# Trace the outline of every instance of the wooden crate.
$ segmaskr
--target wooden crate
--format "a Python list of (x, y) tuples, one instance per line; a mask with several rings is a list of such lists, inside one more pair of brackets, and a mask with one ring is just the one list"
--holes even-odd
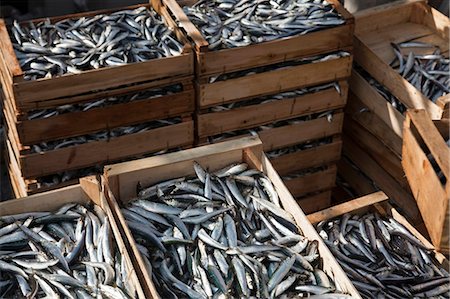
[[(378, 93), (376, 89), (354, 69), (350, 81), (350, 90), (346, 110), (346, 116), (344, 124), (344, 134), (350, 140), (348, 145), (344, 142), (344, 151), (349, 158), (392, 199), (396, 202), (413, 223), (421, 223), (416, 203), (413, 197), (401, 163), (403, 134), (402, 128), (405, 117)], [(445, 127), (446, 120), (433, 120), (435, 126)], [(370, 189), (365, 188), (368, 192)]]
[[(450, 218), (449, 206), (450, 194), (450, 147), (445, 143), (445, 139), (449, 138), (449, 122), (437, 128), (424, 110), (409, 110), (406, 117), (403, 135), (403, 157), (402, 164), (412, 191), (413, 196), (416, 200), (432, 242), (438, 250), (443, 251), (447, 256), (450, 252), (449, 240), (450, 232), (449, 224)], [(441, 170), (445, 182), (441, 182), (437, 171)]]
[[(196, 60), (196, 70), (197, 76), (203, 78), (214, 75), (239, 71), (256, 67), (263, 66), (336, 51), (346, 48), (350, 50), (352, 45), (353, 25), (354, 21), (352, 15), (347, 12), (337, 0), (328, 0), (343, 17), (345, 20), (345, 24), (332, 28), (310, 33), (303, 35), (299, 35), (242, 47), (212, 51), (208, 50), (208, 43), (197, 28), (190, 21), (182, 9), (183, 6), (196, 4), (196, 0), (181, 1), (171, 0), (162, 0), (160, 5), (167, 8), (174, 18), (180, 29), (183, 30), (192, 41), (194, 45)], [(260, 87), (264, 87), (262, 83)]]
[(31, 212), (54, 211), (65, 204), (74, 203), (87, 204), (91, 202), (100, 207), (104, 211), (108, 218), (113, 236), (112, 240), (124, 259), (128, 272), (127, 280), (135, 286), (138, 295), (136, 298), (141, 299), (145, 299), (143, 288), (137, 276), (137, 272), (133, 264), (126, 247), (118, 225), (113, 215), (110, 207), (95, 177), (88, 177), (81, 180), (80, 184), (23, 198), (14, 200), (10, 200), (0, 203), (0, 216)]
[(440, 265), (442, 267), (448, 271), (450, 267), (449, 261), (440, 253), (436, 251), (434, 246), (421, 234), (417, 231), (415, 227), (408, 222), (396, 209), (392, 207), (388, 201), (389, 197), (381, 191), (380, 191), (344, 203), (315, 213), (309, 214), (307, 217), (311, 223), (316, 224), (321, 221), (332, 219), (332, 218), (344, 215), (345, 213), (358, 214), (360, 215), (369, 212), (377, 212), (383, 215), (388, 216), (393, 218), (401, 224), (412, 234), (425, 245), (425, 247), (433, 249), (433, 254), (435, 259)]
[(355, 14), (355, 30), (354, 49), (355, 61), (403, 103), (409, 108), (426, 109), (432, 119), (440, 119), (443, 115), (448, 117), (450, 97), (449, 93), (441, 97), (434, 103), (389, 66), (395, 55), (390, 44), (392, 42), (396, 43), (408, 41), (420, 41), (439, 46), (443, 54), (448, 57), (449, 43), (448, 45), (450, 20), (441, 13), (427, 5), (425, 1), (399, 1), (361, 11)]
[(316, 113), (343, 108), (346, 104), (348, 91), (348, 85), (346, 81), (339, 81), (341, 94), (332, 87), (316, 92), (262, 104), (250, 105), (226, 111), (216, 112), (201, 111), (196, 115), (197, 131), (197, 135), (199, 139), (231, 131), (246, 129), (274, 122)]
[(195, 174), (192, 165), (193, 161), (197, 161), (204, 167), (212, 171), (219, 169), (233, 163), (246, 162), (253, 168), (263, 171), (272, 181), (279, 195), (282, 205), (287, 207), (306, 237), (310, 239), (319, 241), (319, 251), (323, 261), (324, 269), (335, 281), (338, 288), (357, 298), (361, 298), (331, 254), (306, 218), (303, 212), (288, 191), (267, 158), (263, 153), (261, 141), (255, 137), (249, 137), (196, 148), (171, 154), (105, 167), (105, 190), (109, 191), (107, 195), (116, 217), (126, 235), (130, 249), (133, 255), (148, 298), (160, 298), (150, 275), (146, 272), (144, 264), (133, 237), (119, 208), (136, 196), (136, 185), (139, 181), (143, 185), (149, 185), (171, 178)]
[[(193, 122), (191, 117), (185, 117), (182, 122), (128, 135), (124, 135), (107, 140), (95, 141), (77, 145), (47, 151), (40, 153), (31, 153), (26, 150), (22, 150), (16, 155), (18, 163), (24, 178), (34, 178), (68, 170), (79, 169), (104, 163), (109, 163), (126, 158), (169, 149), (193, 145)], [(12, 143), (18, 141), (10, 140)]]
[[(28, 81), (23, 79), (23, 72), (15, 55), (8, 30), (5, 25), (4, 20), (0, 20), (0, 74), (2, 86), (6, 93), (11, 98), (12, 106), (17, 114), (36, 109), (41, 109), (57, 105), (76, 104), (85, 98), (74, 96), (117, 88), (132, 84), (176, 77), (193, 75), (194, 71), (193, 55), (191, 47), (181, 31), (177, 28), (165, 8), (158, 8), (157, 12), (164, 17), (167, 25), (173, 29), (177, 37), (184, 45), (182, 54), (175, 56), (124, 65), (123, 66), (107, 67), (85, 71), (79, 74), (67, 74), (53, 78)], [(49, 18), (52, 23), (68, 18), (78, 18), (102, 14), (106, 14), (125, 9), (133, 9), (143, 6), (151, 8), (151, 4), (143, 4), (120, 8), (95, 11)], [(44, 19), (31, 20), (36, 24)]]
[(28, 145), (38, 144), (42, 142), (73, 137), (97, 132), (123, 126), (133, 125), (154, 120), (170, 118), (181, 115), (190, 115), (194, 112), (195, 104), (195, 95), (192, 76), (172, 78), (167, 80), (158, 80), (147, 83), (118, 88), (81, 96), (70, 97), (78, 102), (82, 97), (84, 102), (91, 102), (110, 97), (115, 97), (177, 85), (182, 86), (181, 91), (157, 97), (138, 100), (125, 103), (112, 104), (107, 106), (95, 108), (85, 111), (70, 112), (46, 118), (28, 119), (28, 113), (17, 115), (9, 100), (4, 102), (5, 112), (9, 114), (7, 119), (11, 127), (15, 126), (18, 138), (25, 151)]
[(352, 56), (348, 56), (320, 62), (297, 65), (286, 68), (284, 67), (267, 71), (211, 83), (209, 81), (209, 77), (202, 78), (198, 76), (196, 85), (197, 91), (197, 105), (198, 109), (202, 109), (213, 106), (240, 101), (246, 99), (283, 92), (289, 90), (313, 86), (335, 81), (346, 80), (351, 74)]

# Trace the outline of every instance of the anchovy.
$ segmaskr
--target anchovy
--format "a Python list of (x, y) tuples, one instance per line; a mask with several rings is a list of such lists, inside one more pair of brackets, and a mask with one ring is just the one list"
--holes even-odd
[[(292, 215), (283, 208), (272, 182), (262, 173), (243, 164), (231, 165), (212, 173), (194, 161), (192, 172), (193, 176), (174, 179), (149, 186), (137, 188), (137, 197), (128, 202), (121, 211), (133, 211), (136, 206), (161, 207), (158, 211), (160, 216), (166, 219), (167, 223), (150, 217), (143, 219), (138, 223), (129, 217), (125, 218), (144, 260), (149, 262), (147, 268), (162, 298), (238, 298), (255, 296), (261, 298), (279, 298), (300, 296), (305, 297), (314, 294), (315, 289), (295, 290), (296, 285), (317, 286), (317, 282), (332, 284), (332, 280), (322, 271), (318, 272), (320, 255), (317, 250), (317, 241), (311, 241), (300, 234), (300, 230), (293, 221)], [(214, 205), (203, 205), (207, 202), (214, 202), (213, 196), (203, 196), (210, 193), (207, 189), (218, 194), (224, 194), (225, 198)], [(164, 185), (164, 192), (163, 196), (157, 192), (142, 192), (142, 190), (156, 190), (158, 185)], [(165, 203), (169, 197), (177, 209), (173, 210), (167, 208)], [(331, 294), (339, 292), (329, 286), (326, 293)], [(264, 189), (257, 182), (264, 177)], [(261, 240), (262, 231), (268, 231), (263, 240)], [(250, 179), (236, 179), (237, 174)], [(186, 186), (180, 189), (180, 181)], [(188, 184), (196, 187), (188, 188)]]
[[(431, 44), (419, 42), (406, 42), (397, 44), (391, 43), (396, 58), (389, 64), (403, 77), (408, 81), (424, 95), (434, 103), (440, 97), (450, 92), (450, 78), (449, 59), (442, 54), (439, 47)], [(421, 55), (420, 51), (424, 49), (433, 50), (433, 54)]]
[[(368, 213), (363, 215), (356, 215), (348, 214), (322, 222), (317, 225), (319, 233), (360, 293), (363, 298), (425, 298), (429, 298), (433, 295), (440, 296), (435, 298), (449, 298), (448, 285), (449, 275), (434, 258), (433, 251), (427, 248), (402, 225), (389, 216), (383, 216), (377, 213)], [(420, 262), (418, 255), (425, 255), (430, 264)], [(364, 240), (363, 234), (367, 234), (369, 239), (374, 239), (375, 245), (369, 240)], [(353, 249), (348, 246), (351, 244), (355, 245)], [(347, 225), (342, 225), (342, 221), (346, 221)], [(352, 226), (347, 230), (345, 226)], [(362, 233), (363, 227), (366, 233)]]
[(281, 1), (259, 1), (237, 0), (228, 0), (226, 1), (199, 1), (191, 6), (184, 6), (183, 10), (192, 23), (197, 27), (208, 42), (210, 50), (216, 50), (244, 46), (296, 35), (302, 35), (311, 32), (342, 25), (346, 22), (328, 1), (301, 0)]
[[(0, 223), (0, 230), (4, 237), (12, 236), (11, 241), (18, 244), (12, 252), (3, 251), (0, 258), (0, 273), (3, 281), (8, 283), (9, 287), (5, 287), (0, 284), (0, 298), (91, 298), (96, 297), (100, 294), (109, 295), (114, 294), (114, 298), (136, 298), (136, 287), (131, 283), (124, 283), (120, 286), (115, 285), (116, 278), (121, 275), (128, 278), (129, 268), (123, 263), (116, 263), (116, 259), (123, 259), (116, 245), (112, 242), (113, 236), (108, 217), (100, 208), (92, 205), (67, 204), (55, 211), (39, 213), (29, 213), (5, 216), (5, 220), (17, 219), (14, 223), (10, 224), (6, 221)], [(59, 230), (70, 230), (73, 234), (73, 238), (69, 238)], [(25, 237), (25, 242), (17, 243), (21, 238), (20, 234)], [(98, 230), (94, 236), (94, 230)]]
[(58, 76), (68, 73), (79, 73), (85, 70), (96, 69), (109, 66), (114, 66), (172, 56), (181, 55), (184, 46), (177, 38), (174, 32), (166, 25), (164, 17), (158, 14), (151, 8), (140, 7), (130, 11), (125, 10), (115, 12), (109, 15), (102, 14), (90, 17), (83, 17), (79, 19), (64, 19), (52, 24), (49, 19), (36, 24), (31, 23), (23, 25), (14, 22), (11, 39), (26, 80), (33, 80)]

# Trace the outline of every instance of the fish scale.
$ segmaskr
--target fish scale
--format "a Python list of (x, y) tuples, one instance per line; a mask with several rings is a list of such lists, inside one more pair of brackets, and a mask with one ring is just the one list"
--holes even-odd
[[(152, 276), (161, 298), (189, 298), (230, 297), (234, 298), (255, 296), (265, 298), (276, 298), (313, 295), (319, 291), (330, 295), (338, 293), (332, 283), (322, 288), (312, 279), (320, 266), (316, 241), (310, 241), (301, 235), (297, 226), (293, 223), (292, 216), (272, 201), (276, 197), (266, 192), (276, 192), (270, 180), (266, 179), (263, 188), (259, 185), (260, 178), (267, 178), (264, 174), (254, 169), (248, 170), (248, 164), (233, 164), (215, 172), (210, 172), (202, 168), (200, 164), (194, 162), (194, 172), (197, 177), (186, 177), (159, 183), (145, 188), (144, 190), (153, 190), (158, 185), (166, 186), (163, 196), (154, 194), (129, 202), (123, 209), (130, 210), (146, 201), (158, 204), (160, 215), (168, 220), (172, 227), (155, 220), (146, 219), (141, 221), (140, 226), (146, 227), (146, 233), (139, 229), (135, 220), (127, 223), (139, 247), (147, 253), (142, 255), (143, 259), (152, 266)], [(219, 201), (216, 205), (210, 205), (211, 211), (202, 210), (205, 200), (203, 196), (205, 184), (216, 182), (217, 192), (225, 194), (228, 199)], [(182, 201), (189, 197), (189, 205), (178, 211), (164, 205), (164, 198), (171, 198), (175, 201)], [(188, 235), (182, 234), (178, 223), (170, 220), (176, 212), (188, 231)], [(186, 185), (193, 184), (193, 188), (175, 188), (180, 180)], [(294, 290), (297, 285), (311, 286), (305, 290)], [(268, 231), (263, 241), (260, 233), (256, 236), (260, 231)], [(167, 233), (156, 241), (153, 236), (161, 235), (161, 231)], [(247, 192), (251, 196), (257, 200), (245, 200)], [(332, 279), (327, 278), (320, 281), (325, 284)], [(298, 276), (298, 272), (311, 274)], [(150, 231), (152, 238), (146, 238)], [(170, 239), (170, 245), (163, 242)], [(180, 253), (184, 256), (173, 256)]]

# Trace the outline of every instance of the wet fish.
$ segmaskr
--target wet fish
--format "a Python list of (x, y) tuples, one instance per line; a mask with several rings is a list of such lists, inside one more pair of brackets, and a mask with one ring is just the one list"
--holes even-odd
[(427, 248), (401, 224), (391, 217), (381, 215), (377, 213), (369, 213), (362, 215), (347, 214), (340, 217), (319, 223), (317, 229), (319, 233), (360, 293), (365, 298), (426, 298), (450, 298), (448, 285), (449, 277), (447, 270), (442, 268), (434, 258), (433, 251)]
[[(440, 97), (450, 92), (450, 71), (449, 66), (450, 60), (442, 54), (440, 48), (437, 46), (421, 42), (404, 42), (399, 44), (391, 43), (395, 56), (394, 60), (389, 64), (403, 77), (408, 81), (430, 100), (434, 102)], [(432, 54), (421, 54), (418, 52), (424, 48), (433, 50)]]
[(95, 69), (110, 66), (115, 66), (165, 57), (180, 55), (184, 47), (177, 39), (172, 30), (165, 25), (164, 18), (156, 13), (152, 8), (140, 7), (133, 10), (121, 10), (108, 15), (102, 14), (90, 17), (84, 17), (77, 19), (64, 19), (52, 24), (49, 19), (36, 24), (31, 23), (20, 25), (16, 21), (11, 29), (13, 45), (26, 80), (33, 80), (58, 76), (68, 73), (79, 73), (84, 70)]
[(328, 1), (297, 0), (281, 1), (282, 0), (262, 1), (240, 0), (216, 0), (214, 1), (199, 1), (191, 6), (184, 6), (183, 10), (191, 21), (200, 31), (209, 44), (209, 49), (214, 50), (246, 46), (252, 44), (296, 35), (300, 35), (344, 24), (346, 22)]
[[(149, 219), (141, 219), (127, 220), (129, 227), (139, 246), (145, 249), (151, 265), (153, 280), (162, 298), (235, 298), (240, 297), (281, 298), (312, 295), (313, 286), (328, 288), (324, 293), (331, 294), (339, 292), (326, 284), (333, 284), (331, 278), (321, 271), (326, 278), (318, 282), (313, 273), (321, 266), (318, 262), (320, 258), (315, 249), (317, 241), (310, 241), (301, 235), (299, 228), (293, 223), (292, 216), (277, 205), (272, 184), (263, 173), (253, 169), (247, 169), (248, 165), (244, 164), (231, 165), (215, 172), (210, 172), (202, 168), (200, 164), (194, 162), (195, 177), (180, 178), (139, 189), (142, 195), (123, 208), (124, 211), (132, 211), (146, 201), (154, 205), (171, 205), (182, 211), (176, 210), (183, 225), (171, 220), (175, 211), (167, 208), (167, 213), (159, 208), (160, 215), (166, 219), (165, 224), (161, 221)], [(207, 186), (219, 194), (227, 194), (228, 199), (216, 200), (202, 196), (211, 191), (204, 191)], [(267, 230), (270, 225), (270, 229), (263, 242), (255, 232)], [(158, 194), (150, 192), (142, 193), (142, 190), (153, 190), (157, 185), (164, 186)], [(310, 286), (310, 288), (295, 290), (298, 285)], [(143, 233), (139, 227), (145, 227), (147, 232)], [(187, 233), (181, 233), (187, 227)], [(179, 188), (181, 181), (184, 188)], [(150, 232), (154, 235), (146, 236)]]
[[(38, 213), (30, 213), (28, 218), (20, 220), (22, 215), (11, 215), (7, 217), (18, 219), (12, 223), (16, 228), (7, 234), (13, 235), (17, 232), (24, 232), (25, 242), (18, 243), (18, 235), (7, 243), (1, 243), (0, 247), (10, 247), (14, 244), (14, 249), (11, 253), (6, 252), (0, 256), (0, 275), (4, 284), (0, 284), (0, 298), (79, 298), (78, 292), (82, 290), (86, 296), (80, 298), (95, 298), (99, 296), (107, 297), (112, 293), (123, 294), (122, 298), (136, 298), (137, 294), (134, 286), (126, 282), (120, 287), (113, 284), (115, 280), (128, 280), (128, 268), (121, 262), (123, 258), (117, 248), (111, 240), (112, 234), (107, 216), (98, 207), (75, 204), (67, 204), (57, 211), (42, 215)], [(69, 238), (69, 226), (74, 238)], [(7, 226), (2, 222), (0, 230)]]

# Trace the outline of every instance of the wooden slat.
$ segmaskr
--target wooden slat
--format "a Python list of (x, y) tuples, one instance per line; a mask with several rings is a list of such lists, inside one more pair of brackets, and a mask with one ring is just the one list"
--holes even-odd
[[(401, 157), (402, 140), (391, 127), (384, 122), (375, 112), (366, 106), (352, 93), (350, 92), (347, 106), (345, 111), (347, 116), (351, 118), (358, 123), (368, 131), (378, 138), (378, 140), (382, 143), (399, 157)], [(392, 124), (397, 122), (396, 120), (392, 120)], [(401, 114), (400, 116), (404, 118)]]
[(227, 111), (215, 112), (198, 115), (198, 134), (200, 138), (220, 134), (224, 132), (251, 128), (260, 125), (277, 121), (330, 110), (342, 108), (346, 102), (346, 93), (339, 95), (333, 87), (325, 90), (292, 98), (275, 101), (263, 104), (251, 105)]
[(344, 123), (345, 133), (353, 139), (375, 162), (394, 178), (403, 189), (408, 190), (409, 188), (407, 181), (406, 181), (404, 172), (401, 165), (401, 158), (384, 146), (384, 144), (364, 128), (350, 118), (346, 118)]
[(137, 84), (125, 86), (121, 86), (104, 90), (95, 90), (97, 91), (71, 96), (66, 96), (53, 99), (48, 99), (34, 102), (24, 103), (20, 108), (20, 112), (25, 115), (28, 111), (46, 108), (55, 108), (59, 106), (71, 104), (90, 102), (103, 98), (114, 97), (126, 93), (138, 92), (142, 90), (165, 87), (174, 84), (183, 83), (186, 88), (193, 80), (193, 75), (189, 76), (184, 76), (180, 77), (178, 76), (148, 81)]
[(321, 166), (322, 165), (327, 165), (340, 159), (341, 154), (342, 142), (338, 140), (332, 143), (323, 145), (293, 153), (283, 155), (279, 157), (271, 159), (271, 162), (273, 166), (281, 176), (304, 169)]
[(354, 53), (355, 61), (367, 71), (379, 82), (383, 85), (395, 96), (399, 99), (409, 108), (426, 109), (432, 117), (434, 119), (440, 119), (442, 114), (442, 109), (440, 108), (427, 98), (389, 66), (384, 63), (371, 49), (355, 36), (355, 51)]
[(129, 135), (122, 136), (108, 140), (91, 142), (80, 145), (63, 148), (46, 152), (27, 155), (20, 157), (20, 162), (24, 178), (38, 177), (57, 172), (66, 171), (72, 169), (83, 168), (101, 163), (110, 162), (132, 156), (193, 144), (193, 121), (187, 121), (178, 124), (167, 126)]
[(397, 203), (397, 204), (414, 223), (420, 220), (420, 214), (414, 199), (411, 195), (402, 189), (397, 182), (362, 149), (360, 148), (358, 144), (344, 134), (343, 141), (345, 155), (348, 157), (370, 178), (393, 200)]
[(410, 19), (411, 12), (416, 2), (426, 2), (423, 0), (402, 0), (373, 7), (354, 13), (355, 19), (355, 34), (358, 35), (362, 34), (367, 31), (380, 30), (385, 27), (389, 28), (390, 26), (401, 23), (408, 22)]
[(350, 163), (347, 158), (343, 158), (337, 163), (338, 169), (338, 175), (343, 178), (345, 182), (349, 184), (352, 189), (360, 196), (366, 195), (371, 193), (376, 192), (376, 189), (369, 180), (356, 170)]
[(198, 53), (198, 72), (199, 76), (204, 77), (211, 75), (237, 71), (265, 65), (277, 63), (316, 55), (328, 52), (333, 52), (352, 45), (352, 39), (353, 25), (346, 25), (298, 36), (256, 44), (244, 47), (240, 47), (222, 50)]
[(439, 133), (435, 128), (432, 121), (428, 116), (426, 112), (422, 110), (409, 110), (408, 115), (415, 128), (419, 131), (418, 132), (422, 137), (425, 143), (428, 148), (444, 174), (448, 178), (450, 178), (450, 149), (447, 145), (442, 137)]
[(5, 21), (2, 19), (0, 19), (0, 40), (2, 41), (0, 44), (0, 50), (2, 53), (2, 58), (4, 59), (8, 69), (7, 68), (8, 73), (11, 77), (16, 76), (21, 76), (22, 72), (21, 68), (17, 59), (6, 27)]
[(273, 94), (292, 89), (321, 84), (345, 78), (349, 76), (351, 71), (352, 56), (316, 63), (312, 63), (275, 70), (213, 83), (200, 84), (199, 88), (200, 106), (205, 107), (213, 105), (218, 105), (235, 101), (239, 99), (244, 99), (269, 94)]
[(447, 47), (448, 45), (450, 26), (450, 22), (449, 18), (439, 11), (425, 4), (425, 2), (422, 2), (415, 5), (415, 9), (414, 13), (411, 17), (411, 21), (422, 24), (430, 28), (434, 29), (443, 39), (447, 41)]
[(308, 220), (313, 224), (326, 220), (334, 218), (370, 205), (388, 200), (388, 196), (384, 192), (381, 191), (374, 193), (358, 198), (354, 200), (343, 203), (329, 208), (325, 210), (316, 212), (312, 214), (307, 215)]
[[(447, 170), (442, 169), (447, 181), (445, 186), (442, 185), (427, 155), (421, 147), (422, 139), (429, 149), (433, 148), (436, 149), (431, 152), (433, 158), (439, 163), (447, 163), (448, 156), (450, 155), (450, 150), (443, 140), (431, 121), (427, 116), (425, 111), (409, 110), (405, 121), (403, 147), (403, 158), (402, 163), (413, 194), (421, 213), (432, 242), (437, 248), (442, 249), (449, 253), (449, 248), (448, 244), (450, 231), (448, 222), (450, 217), (448, 209), (450, 197), (450, 187), (449, 176), (445, 174)], [(415, 131), (422, 137), (417, 139)], [(441, 160), (438, 155), (443, 155)], [(449, 167), (448, 164), (443, 167)]]
[(308, 193), (311, 193), (329, 189), (335, 186), (336, 178), (337, 168), (334, 164), (325, 170), (316, 172), (299, 177), (294, 179), (284, 180), (286, 186), (294, 197), (299, 197)]
[(258, 134), (263, 143), (265, 153), (266, 152), (281, 148), (295, 145), (309, 140), (320, 139), (328, 136), (332, 136), (342, 132), (344, 113), (334, 113), (331, 121), (328, 121), (327, 118), (320, 118), (294, 124), (261, 131)]
[(18, 83), (14, 83), (14, 93), (19, 107), (30, 103), (34, 103), (42, 100), (74, 95), (95, 90), (99, 90), (140, 82), (158, 79), (164, 77), (188, 75), (192, 73), (193, 67), (193, 58), (191, 54), (181, 54), (181, 55), (125, 65), (113, 67), (108, 67), (92, 70), (85, 71), (79, 74), (67, 74), (57, 77), (49, 79), (41, 79), (30, 81), (25, 81)]
[(331, 190), (328, 190), (314, 195), (308, 196), (304, 198), (296, 199), (297, 202), (306, 215), (329, 207), (330, 207), (331, 203)]
[(134, 101), (129, 103), (117, 104), (105, 107), (95, 108), (90, 110), (63, 114), (48, 118), (18, 122), (17, 128), (22, 144), (30, 145), (46, 141), (72, 137), (97, 132), (103, 130), (124, 126), (133, 125), (159, 119), (164, 119), (180, 115), (186, 113), (192, 113), (194, 109), (194, 92), (191, 90), (170, 95), (142, 100)]
[(351, 91), (355, 96), (381, 119), (382, 119), (387, 126), (398, 136), (402, 137), (402, 130), (403, 126), (404, 116), (389, 103), (377, 92), (375, 88), (370, 85), (357, 71), (353, 70), (352, 74), (350, 78), (350, 83)]

